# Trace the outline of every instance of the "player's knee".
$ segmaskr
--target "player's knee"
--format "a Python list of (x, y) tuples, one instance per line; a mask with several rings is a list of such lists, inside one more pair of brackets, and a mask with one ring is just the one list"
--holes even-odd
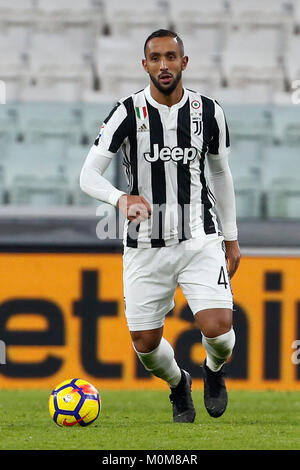
[(217, 323), (205, 326), (201, 331), (207, 338), (216, 338), (214, 337), (219, 336), (223, 335), (228, 332), (232, 328), (232, 324), (230, 322), (230, 324), (226, 322), (219, 322)]
[(136, 351), (142, 353), (147, 353), (151, 352), (159, 346), (162, 337), (163, 327), (151, 330), (135, 331), (130, 332), (133, 344)]
[(158, 345), (159, 344), (140, 341), (135, 341), (133, 342), (136, 352), (141, 353), (149, 353), (153, 351)]
[(218, 321), (218, 322), (206, 324), (201, 330), (204, 335), (204, 336), (212, 338), (222, 335), (228, 332), (232, 328), (232, 324), (231, 322), (223, 321)]
[(132, 337), (133, 344), (136, 351), (137, 352), (144, 353), (148, 353), (152, 351), (156, 348), (157, 348), (160, 342), (160, 339), (156, 338), (152, 338), (138, 333), (140, 332), (134, 332), (134, 334), (131, 333)]
[(219, 336), (228, 332), (232, 327), (232, 311), (228, 309), (214, 311), (206, 312), (209, 314), (200, 316), (197, 323), (202, 332), (204, 336), (212, 338)]

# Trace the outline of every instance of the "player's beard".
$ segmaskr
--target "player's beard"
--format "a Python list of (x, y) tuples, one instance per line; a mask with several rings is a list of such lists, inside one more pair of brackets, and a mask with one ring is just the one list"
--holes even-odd
[(149, 73), (150, 78), (153, 83), (158, 90), (165, 95), (170, 95), (176, 88), (178, 84), (181, 79), (182, 75), (182, 71), (179, 71), (172, 83), (169, 86), (165, 87), (160, 84), (159, 80), (157, 80), (154, 76)]

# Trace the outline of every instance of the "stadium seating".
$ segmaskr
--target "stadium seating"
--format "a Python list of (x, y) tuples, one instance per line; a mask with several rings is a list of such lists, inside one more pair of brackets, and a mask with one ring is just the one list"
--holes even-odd
[(31, 35), (31, 23), (12, 24), (7, 22), (1, 24), (0, 20), (1, 27), (0, 32), (0, 42), (1, 64), (14, 65), (23, 65), (27, 58)]
[(294, 146), (290, 145), (267, 145), (263, 150), (261, 161), (262, 173), (262, 185), (266, 195), (267, 209), (267, 214), (269, 218), (283, 217), (287, 218), (300, 217), (300, 179), (295, 171), (298, 165), (300, 157), (300, 146)]
[(5, 204), (6, 200), (6, 191), (5, 184), (4, 169), (1, 164), (1, 159), (0, 162), (0, 205)]
[(217, 27), (209, 25), (199, 29), (196, 35), (187, 34), (184, 41), (185, 53), (190, 59), (186, 70), (184, 74), (184, 77), (187, 87), (198, 90), (198, 89), (202, 90), (204, 94), (211, 94), (214, 89), (221, 86), (222, 77), (221, 70), (222, 30)]
[[(290, 106), (291, 104), (291, 99), (293, 95), (294, 92), (296, 97), (296, 89), (295, 92), (280, 90), (282, 91), (274, 91), (271, 96), (269, 94), (268, 100), (268, 104), (271, 104), (276, 106), (278, 105), (282, 105), (286, 106), (286, 105)], [(299, 91), (297, 94), (299, 98)]]
[(85, 92), (91, 85), (92, 78), (80, 70), (69, 70), (56, 68), (49, 70), (45, 69), (38, 74), (37, 78), (25, 82), (22, 88), (18, 87), (18, 92), (19, 100), (25, 102), (51, 102), (56, 101), (70, 103), (81, 101), (84, 99)]
[(260, 143), (255, 139), (240, 138), (233, 141), (231, 147), (231, 152), (229, 158), (230, 167), (234, 182), (236, 201), (237, 216), (240, 218), (257, 218), (261, 217), (262, 205), (261, 171), (260, 161), (259, 157)]
[(287, 46), (284, 57), (284, 61), (286, 76), (288, 81), (292, 84), (294, 80), (299, 79), (300, 75), (300, 64), (299, 60), (300, 40), (300, 34), (296, 35), (290, 35), (288, 39)]
[[(238, 87), (230, 88), (232, 87), (225, 87), (221, 86), (213, 87), (211, 91), (210, 90), (210, 95), (219, 102), (229, 104), (237, 104), (242, 103), (245, 105), (250, 105), (251, 107), (254, 105), (269, 105), (271, 101), (274, 102), (280, 99), (286, 103), (288, 101), (290, 105), (290, 95), (285, 92), (279, 92), (270, 94), (270, 90), (268, 84), (265, 85), (257, 83), (247, 83), (246, 85), (242, 84)], [(220, 72), (221, 79), (222, 81), (222, 75)]]
[(128, 0), (125, 2), (121, 2), (118, 0), (106, 0), (104, 4), (104, 9), (105, 21), (108, 32), (112, 35), (134, 38), (146, 37), (154, 30), (160, 28), (158, 27), (165, 28), (169, 27), (168, 20), (167, 10), (165, 6), (166, 2), (155, 0), (148, 2), (142, 2), (139, 0)]
[(24, 100), (29, 101), (42, 101), (46, 100), (71, 101), (81, 101), (84, 90), (92, 87), (93, 78), (92, 73), (93, 56), (95, 49), (95, 44), (96, 36), (94, 27), (88, 22), (82, 25), (67, 25), (62, 21), (60, 22), (41, 20), (33, 31), (29, 53), (31, 80), (24, 91)]
[(63, 21), (65, 25), (71, 25), (81, 27), (88, 24), (90, 28), (95, 27), (99, 29), (99, 32), (104, 28), (104, 19), (103, 2), (100, 0), (78, 0), (74, 1), (70, 0), (65, 0), (61, 1), (57, 0), (37, 0), (37, 6), (36, 13), (40, 19), (46, 18), (50, 21), (54, 21), (59, 22)]
[[(223, 106), (231, 135), (233, 140), (249, 139), (260, 140), (260, 141), (272, 138), (272, 118), (273, 114), (271, 110), (264, 106), (260, 105), (249, 105), (243, 106), (235, 104)], [(220, 103), (222, 106), (222, 101)]]
[(300, 143), (300, 106), (290, 104), (286, 105), (278, 106), (274, 107), (272, 111), (273, 131), (273, 140), (284, 145), (291, 145), (295, 144)]
[(31, 143), (20, 142), (11, 143), (7, 148), (6, 159), (7, 179), (11, 181), (16, 176), (28, 176), (32, 175), (38, 177), (42, 175), (51, 176), (61, 176), (65, 171), (65, 163), (59, 150), (53, 145), (45, 143), (43, 146)]
[(87, 65), (89, 57), (95, 45), (93, 35), (89, 34), (88, 27), (77, 28), (65, 27), (63, 23), (59, 24), (53, 23), (46, 28), (41, 23), (32, 36), (32, 43), (30, 51), (30, 56), (33, 67), (64, 65), (67, 70), (67, 67)]
[(4, 81), (6, 86), (6, 94), (7, 100), (16, 101), (21, 97), (22, 90), (26, 83), (30, 74), (28, 59), (28, 50), (30, 38), (30, 25), (24, 21), (24, 24), (9, 24), (0, 20), (0, 79)]
[(59, 206), (68, 204), (68, 193), (66, 187), (66, 182), (62, 179), (51, 177), (38, 178), (33, 176), (16, 176), (13, 181), (11, 189), (9, 193), (9, 200), (12, 205), (21, 205), (43, 207)]
[(5, 158), (1, 160), (5, 166), (5, 178), (8, 194), (8, 199), (10, 203), (20, 205), (27, 204), (56, 205), (67, 204), (68, 198), (68, 193), (67, 180), (65, 174), (65, 165), (62, 159), (62, 154), (50, 145), (40, 145), (20, 143), (13, 143), (8, 146)]
[(262, 217), (262, 192), (259, 183), (252, 177), (242, 176), (242, 177), (234, 179), (235, 190), (236, 210), (237, 217), (239, 220), (244, 219), (258, 219)]
[[(144, 40), (149, 33), (161, 27), (172, 28), (182, 36), (190, 60), (184, 75), (185, 85), (219, 101), (225, 110), (232, 143), (231, 164), (236, 186), (238, 214), (245, 217), (261, 216), (263, 190), (270, 205), (269, 214), (275, 214), (274, 184), (266, 181), (260, 169), (265, 165), (263, 157), (270, 147), (275, 155), (280, 145), (296, 150), (300, 140), (300, 117), (298, 104), (300, 100), (299, 62), (300, 0), (197, 0), (186, 2), (171, 0), (144, 2), (129, 0), (125, 3), (115, 0), (23, 0), (19, 2), (0, 0), (0, 80), (5, 82), (7, 105), (0, 108), (0, 202), (7, 199), (1, 188), (5, 187), (14, 201), (25, 199), (26, 187), (31, 187), (25, 172), (15, 173), (13, 166), (22, 149), (29, 173), (37, 167), (48, 175), (51, 188), (43, 194), (39, 192), (40, 175), (36, 174), (32, 187), (35, 197), (27, 199), (30, 204), (42, 199), (63, 204), (67, 202), (79, 205), (92, 204), (92, 199), (82, 193), (75, 182), (83, 159), (95, 138), (102, 121), (107, 115), (116, 99), (126, 96), (148, 85), (148, 78), (141, 64)], [(276, 174), (274, 165), (274, 178), (278, 190), (284, 190), (284, 174)], [(50, 155), (59, 161), (55, 172), (44, 162)], [(113, 180), (118, 172), (117, 158), (106, 175)], [(35, 162), (37, 150), (43, 148), (43, 168)], [(60, 183), (64, 177), (68, 190), (68, 197), (60, 193)], [(282, 201), (297, 201), (297, 195), (283, 197)], [(21, 191), (10, 193), (13, 180)], [(296, 211), (291, 208), (284, 211), (288, 214)]]
[(133, 45), (130, 40), (121, 37), (115, 38), (109, 36), (107, 37), (100, 37), (97, 44), (97, 74), (100, 80), (100, 86), (103, 93), (110, 93), (116, 96), (126, 96), (145, 87), (148, 81), (144, 70), (142, 66), (143, 48), (142, 44)]
[[(70, 194), (71, 198), (71, 202), (73, 205), (84, 206), (95, 206), (99, 205), (99, 201), (95, 200), (86, 194), (82, 192), (79, 186), (79, 178), (82, 167), (86, 157), (89, 150), (89, 146), (80, 146), (72, 145), (67, 148), (65, 161), (66, 163), (66, 174), (68, 181)], [(105, 173), (105, 178), (109, 180), (113, 185), (117, 185), (116, 177), (117, 173), (116, 168), (117, 163), (116, 158), (114, 158)]]
[(299, 145), (295, 145), (283, 144), (275, 145), (271, 144), (265, 146), (262, 150), (261, 165), (263, 172), (263, 182), (265, 187), (268, 187), (272, 181), (272, 180), (280, 178), (287, 178), (295, 175), (295, 168), (299, 160), (300, 154), (300, 150)]
[(300, 219), (300, 179), (289, 178), (274, 179), (267, 191), (267, 214), (269, 218)]
[(35, 4), (34, 0), (27, 0), (17, 1), (13, 2), (9, 0), (0, 0), (0, 15), (1, 21), (3, 18), (18, 19), (15, 17), (20, 17), (24, 20), (24, 19), (32, 17), (35, 11)]
[(218, 25), (222, 24), (227, 20), (228, 14), (227, 3), (223, 0), (210, 0), (209, 2), (205, 0), (190, 0), (187, 2), (183, 2), (179, 0), (173, 0), (168, 2), (171, 25), (177, 30), (179, 34), (194, 34), (205, 25)]
[(4, 106), (0, 106), (0, 159), (2, 158), (5, 152), (7, 145), (13, 142), (20, 137), (20, 131), (19, 114), (17, 109), (15, 106), (8, 105)]
[(273, 89), (278, 90), (283, 89), (283, 71), (281, 67), (281, 53), (278, 32), (272, 29), (268, 30), (259, 28), (251, 28), (246, 30), (237, 28), (230, 31), (222, 57), (222, 66), (225, 80), (228, 86), (232, 88), (251, 83), (268, 85), (271, 93)]
[(58, 0), (50, 0), (52, 1), (44, 0), (37, 0), (37, 8), (45, 12), (50, 13), (56, 12), (62, 15), (71, 11), (79, 12), (81, 13), (86, 11), (90, 13), (90, 14), (94, 11), (97, 6), (101, 8), (101, 2), (94, 1), (88, 0), (62, 0), (64, 1)]
[(153, 1), (146, 4), (137, 0), (131, 0), (123, 4), (116, 0), (80, 0), (76, 2), (69, 0), (25, 0), (21, 2), (10, 2), (2, 0), (0, 4), (1, 19), (0, 48), (0, 76), (6, 83), (8, 101), (87, 101), (109, 99), (115, 94), (123, 96), (143, 86), (145, 76), (139, 67), (144, 39), (149, 33), (160, 27), (172, 27), (182, 35), (190, 61), (186, 76), (188, 86), (201, 89), (205, 94), (213, 94), (213, 90), (223, 89), (228, 98), (239, 100), (237, 90), (251, 87), (256, 102), (262, 97), (263, 102), (286, 101), (291, 82), (299, 73), (297, 66), (297, 53), (299, 49), (299, 39), (290, 28), (287, 33), (285, 26), (298, 24), (299, 0), (283, 0), (262, 2), (245, 0), (192, 0), (185, 4), (178, 0)]
[(293, 12), (293, 0), (265, 0), (262, 2), (259, 0), (229, 0), (228, 4), (229, 6), (231, 21), (237, 25), (245, 24), (264, 25), (270, 26), (278, 25), (282, 26), (286, 24), (292, 24)]
[(299, 32), (300, 24), (300, 1), (298, 0), (292, 0), (288, 3), (292, 3), (291, 4), (293, 19), (294, 28), (296, 32)]
[(94, 142), (99, 133), (100, 128), (103, 120), (108, 116), (112, 108), (116, 101), (116, 97), (110, 101), (103, 104), (90, 103), (81, 107), (82, 116), (81, 125), (81, 133), (83, 141), (89, 148)]
[(43, 100), (76, 101), (83, 99), (83, 91), (93, 86), (93, 69), (96, 38), (100, 33), (103, 17), (96, 2), (85, 1), (73, 2), (51, 2), (39, 0), (30, 2), (31, 8), (26, 10), (18, 9), (14, 3), (23, 4), (25, 8), (24, 2), (11, 2), (11, 8), (8, 4), (4, 7), (5, 1), (0, 4), (0, 58), (0, 75), (7, 85), (7, 96), (10, 101), (39, 101)]
[(79, 185), (79, 180), (80, 172), (82, 168), (84, 161), (89, 150), (85, 147), (77, 145), (72, 145), (67, 148), (65, 159), (67, 171), (67, 175), (69, 184), (69, 188), (71, 196), (71, 202), (75, 205), (81, 206), (82, 205), (89, 205), (93, 203), (93, 199), (81, 191)]
[(49, 144), (55, 145), (59, 143), (65, 148), (67, 145), (80, 143), (82, 137), (81, 132), (81, 127), (82, 111), (80, 106), (50, 103), (46, 105), (37, 103), (33, 104), (26, 103), (19, 108), (19, 131), (23, 138), (28, 143), (34, 144), (39, 143)]

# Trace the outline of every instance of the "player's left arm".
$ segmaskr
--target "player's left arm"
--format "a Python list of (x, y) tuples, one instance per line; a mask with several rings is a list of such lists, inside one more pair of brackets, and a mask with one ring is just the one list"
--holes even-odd
[(216, 199), (216, 208), (222, 229), (225, 243), (228, 266), (229, 276), (233, 277), (239, 266), (241, 257), (241, 253), (238, 241), (238, 232), (236, 220), (236, 206), (233, 180), (229, 165), (228, 158), (230, 149), (229, 136), (226, 120), (222, 108), (216, 102), (215, 109), (215, 128), (209, 148), (208, 157), (208, 162), (210, 186)]

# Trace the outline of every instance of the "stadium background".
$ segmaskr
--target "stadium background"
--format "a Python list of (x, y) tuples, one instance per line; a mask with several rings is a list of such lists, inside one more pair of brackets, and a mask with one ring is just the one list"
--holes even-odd
[[(176, 30), (183, 40), (191, 62), (184, 76), (184, 85), (217, 99), (223, 105), (228, 121), (232, 146), (230, 161), (236, 189), (239, 235), (243, 256), (240, 268), (232, 282), (235, 298), (234, 319), (237, 341), (233, 356), (228, 366), (229, 388), (300, 390), (300, 370), (298, 352), (300, 337), (299, 251), (300, 233), (300, 196), (299, 173), (300, 139), (300, 0), (215, 0), (163, 1), (67, 0), (0, 0), (0, 224), (0, 270), (1, 274), (0, 309), (0, 338), (6, 345), (6, 364), (0, 364), (0, 388), (50, 388), (66, 378), (79, 376), (102, 388), (163, 388), (162, 382), (148, 375), (136, 360), (125, 323), (122, 287), (122, 239), (100, 239), (98, 229), (104, 212), (112, 219), (117, 216), (114, 209), (96, 202), (80, 191), (78, 177), (82, 164), (103, 120), (116, 100), (144, 87), (149, 82), (141, 67), (144, 40), (153, 30), (164, 27)], [(178, 362), (192, 373), (195, 388), (201, 388), (203, 350), (200, 335), (193, 326), (191, 313), (178, 289), (175, 309), (166, 319), (165, 336), (174, 346)], [(120, 157), (116, 158), (106, 175), (116, 187), (126, 188)]]

